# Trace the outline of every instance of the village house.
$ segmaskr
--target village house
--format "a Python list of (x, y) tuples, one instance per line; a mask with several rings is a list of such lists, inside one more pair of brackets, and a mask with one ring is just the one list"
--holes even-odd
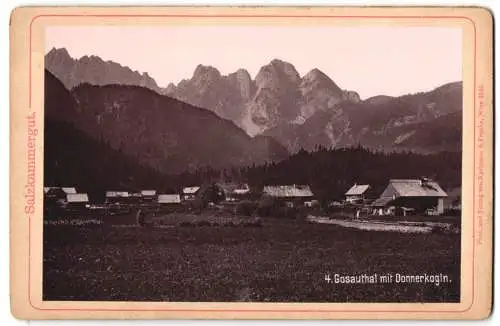
[(68, 210), (75, 211), (79, 211), (84, 210), (88, 207), (89, 199), (88, 195), (85, 193), (68, 193), (66, 196), (66, 202), (64, 207)]
[(181, 196), (178, 194), (159, 194), (158, 197), (157, 201), (160, 206), (178, 205), (179, 204), (181, 203)]
[(105, 202), (109, 204), (123, 204), (128, 203), (131, 197), (128, 191), (106, 191), (105, 198)]
[(370, 185), (362, 185), (354, 184), (345, 194), (345, 202), (348, 203), (353, 204), (364, 203), (367, 198), (366, 196), (370, 187)]
[(264, 186), (262, 193), (263, 197), (273, 198), (273, 199), (283, 203), (289, 207), (293, 207), (303, 205), (307, 202), (312, 200), (314, 195), (308, 185), (297, 185), (280, 185)]
[(142, 197), (140, 197), (143, 202), (154, 202), (157, 198), (156, 194), (157, 194), (156, 190), (143, 190), (140, 192), (141, 196)]
[(183, 188), (182, 193), (182, 200), (188, 201), (193, 200), (195, 199), (197, 194), (201, 188), (200, 186), (189, 186), (191, 187), (187, 187)]
[(72, 187), (46, 186), (48, 187), (44, 187), (44, 205), (48, 207), (56, 207), (54, 206), (61, 207), (67, 204), (67, 195), (75, 194), (77, 193), (76, 188)]
[(431, 215), (441, 215), (444, 211), (444, 199), (448, 196), (438, 184), (438, 183), (427, 178), (419, 179), (394, 179), (390, 180), (388, 185), (379, 198), (374, 201), (371, 206), (374, 208), (374, 215), (401, 215), (405, 216), (412, 213)]

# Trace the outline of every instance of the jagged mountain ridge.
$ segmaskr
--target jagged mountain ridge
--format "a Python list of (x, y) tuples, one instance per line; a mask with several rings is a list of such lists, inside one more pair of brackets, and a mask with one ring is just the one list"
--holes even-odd
[(227, 75), (222, 75), (216, 68), (200, 64), (195, 69), (192, 78), (183, 80), (176, 85), (171, 83), (165, 88), (160, 87), (148, 73), (140, 73), (113, 61), (105, 61), (96, 55), (86, 56), (79, 59), (72, 58), (65, 48), (53, 48), (45, 55), (45, 68), (61, 80), (67, 89), (71, 89), (83, 83), (95, 85), (120, 84), (146, 87), (160, 94), (164, 94), (195, 106), (204, 108), (214, 112), (221, 117), (232, 121), (252, 136), (284, 123), (292, 122), (300, 124), (317, 111), (331, 108), (340, 101), (347, 99), (358, 102), (359, 96), (356, 92), (341, 90), (331, 79), (318, 69), (313, 69), (302, 78), (292, 64), (276, 59), (261, 68), (253, 80), (247, 70), (241, 69)]
[(156, 82), (147, 72), (141, 73), (112, 61), (105, 61), (96, 55), (84, 56), (78, 59), (73, 59), (65, 48), (52, 48), (45, 56), (45, 68), (47, 69), (62, 82), (67, 89), (71, 89), (76, 86), (83, 83), (89, 83), (95, 85), (117, 84), (142, 86), (160, 93), (164, 93), (164, 89), (158, 86)]
[[(192, 78), (183, 80), (178, 85), (170, 84), (165, 89), (157, 87), (156, 82), (147, 87), (159, 93), (165, 93), (186, 103), (209, 110), (222, 117), (233, 122), (248, 134), (269, 136), (275, 139), (292, 153), (302, 148), (312, 150), (319, 145), (329, 147), (342, 147), (360, 144), (382, 150), (403, 149), (421, 151), (440, 151), (439, 146), (426, 149), (424, 144), (419, 144), (415, 131), (417, 126), (425, 129), (428, 122), (431, 129), (434, 121), (444, 115), (462, 111), (462, 82), (457, 82), (444, 85), (432, 91), (396, 97), (381, 95), (372, 97), (362, 101), (356, 92), (344, 90), (329, 77), (318, 69), (313, 69), (301, 77), (292, 64), (276, 59), (262, 67), (254, 80), (244, 68), (223, 76), (215, 67), (200, 65), (194, 70)], [(432, 132), (437, 137), (441, 137), (451, 143), (437, 142), (442, 144), (442, 149), (461, 147), (461, 137), (451, 136), (445, 133), (457, 129), (461, 132), (461, 126), (451, 126), (457, 119), (450, 119), (448, 128), (444, 128), (442, 132)], [(106, 80), (103, 76), (98, 82)]]
[(260, 134), (266, 130), (287, 123), (301, 124), (317, 111), (334, 108), (335, 104), (343, 100), (359, 101), (359, 95), (353, 91), (342, 90), (325, 74), (318, 69), (313, 69), (302, 78), (293, 65), (278, 59), (275, 59), (261, 68), (253, 81), (247, 70), (241, 69), (224, 77), (215, 67), (199, 65), (195, 70), (191, 79), (184, 79), (177, 86), (170, 84), (165, 91), (168, 95), (194, 105), (206, 108), (215, 112), (220, 116), (231, 120), (250, 135)]
[(176, 174), (206, 166), (217, 168), (244, 166), (280, 160), (288, 156), (287, 150), (271, 138), (263, 136), (252, 138), (228, 120), (223, 119), (211, 112), (156, 93), (146, 88), (136, 86), (120, 85), (99, 86), (87, 84), (81, 84), (69, 92), (55, 76), (45, 71), (46, 116), (54, 120), (68, 123), (93, 138), (107, 144), (113, 149), (133, 159), (137, 163), (165, 174)]

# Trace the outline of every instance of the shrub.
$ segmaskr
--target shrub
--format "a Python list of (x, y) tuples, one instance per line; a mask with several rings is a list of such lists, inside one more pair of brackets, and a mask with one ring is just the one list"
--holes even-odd
[(461, 216), (461, 210), (459, 209), (446, 209), (445, 208), (443, 216), (444, 215), (449, 216)]
[(211, 223), (209, 221), (203, 220), (201, 222), (200, 220), (197, 224), (197, 226), (201, 227), (206, 226), (211, 226)]
[(229, 222), (225, 222), (223, 225), (226, 227), (233, 227), (237, 226), (236, 224), (231, 221), (227, 221)]
[(259, 202), (257, 206), (257, 212), (259, 216), (262, 216), (267, 217), (272, 215), (274, 209), (277, 205), (277, 201), (276, 203), (273, 199), (267, 198), (265, 198), (260, 201)]
[(258, 204), (251, 201), (243, 201), (236, 205), (236, 213), (240, 215), (248, 216), (252, 216), (257, 210), (258, 206)]
[(244, 227), (262, 227), (262, 223), (261, 219), (254, 219), (254, 220), (242, 222), (244, 223), (240, 224)]

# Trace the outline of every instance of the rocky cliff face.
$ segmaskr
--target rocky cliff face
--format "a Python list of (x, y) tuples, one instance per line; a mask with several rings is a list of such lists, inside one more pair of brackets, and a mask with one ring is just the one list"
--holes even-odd
[(124, 85), (133, 85), (145, 87), (161, 94), (164, 90), (158, 86), (154, 79), (149, 76), (148, 73), (141, 73), (130, 69), (112, 61), (103, 61), (99, 56), (84, 56), (78, 60), (71, 57), (65, 48), (58, 49), (54, 48), (45, 55), (45, 68), (48, 70), (62, 82), (67, 89), (71, 89), (76, 86), (83, 83), (87, 83), (95, 85), (117, 84)]
[(399, 97), (377, 96), (359, 102), (342, 100), (327, 110), (318, 110), (302, 124), (289, 123), (266, 130), (263, 134), (274, 138), (289, 149), (293, 153), (302, 148), (313, 151), (318, 145), (330, 148), (361, 145), (370, 148), (387, 151), (398, 150), (407, 150), (427, 153), (441, 151), (459, 151), (461, 147), (462, 109), (462, 82), (444, 85), (430, 92), (407, 95)]
[(314, 69), (302, 78), (293, 65), (278, 59), (275, 59), (260, 69), (253, 81), (246, 70), (242, 69), (223, 77), (215, 68), (205, 69), (196, 68), (191, 79), (181, 81), (177, 86), (172, 84), (168, 86), (167, 94), (182, 101), (208, 109), (227, 119), (231, 120), (250, 135), (259, 134), (267, 130), (284, 124), (291, 123), (301, 124), (318, 110), (325, 110), (332, 109), (340, 100), (359, 101), (359, 96), (354, 91), (343, 91), (327, 76), (318, 69)]

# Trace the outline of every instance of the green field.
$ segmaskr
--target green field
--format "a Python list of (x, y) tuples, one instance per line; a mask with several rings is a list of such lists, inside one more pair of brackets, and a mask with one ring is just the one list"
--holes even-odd
[[(260, 225), (230, 224), (211, 225), (193, 224), (179, 225), (179, 215), (170, 222), (168, 217), (159, 226), (143, 228), (131, 225), (125, 226), (104, 224), (93, 226), (47, 225), (44, 229), (43, 300), (212, 301), (283, 302), (459, 302), (460, 236), (445, 234), (404, 234), (393, 232), (371, 232), (348, 229), (333, 225), (314, 224), (299, 220), (261, 219)], [(437, 285), (428, 283), (348, 284), (329, 283), (324, 279), (327, 274), (333, 279), (334, 274), (352, 275), (373, 273), (414, 275), (439, 274), (448, 275), (450, 282)]]

